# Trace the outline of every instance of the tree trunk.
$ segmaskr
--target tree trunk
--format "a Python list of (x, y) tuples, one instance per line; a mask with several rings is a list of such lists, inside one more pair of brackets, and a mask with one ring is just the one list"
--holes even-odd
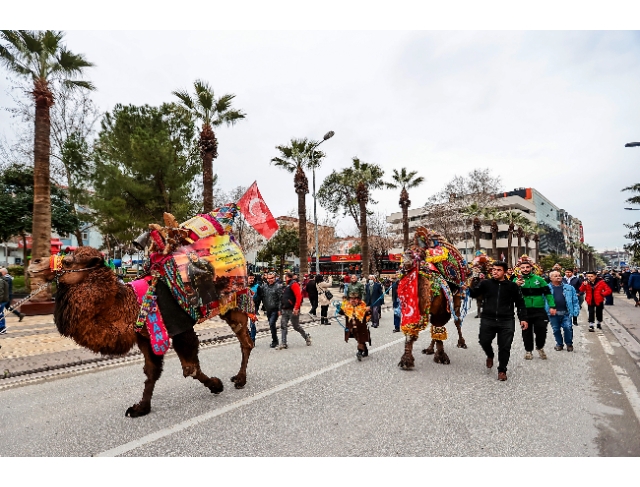
[(528, 237), (525, 237), (525, 254), (528, 255), (529, 255), (529, 241), (530, 241)]
[(475, 216), (473, 223), (474, 231), (475, 249), (476, 251), (480, 250), (480, 233), (481, 225), (480, 220), (476, 217)]
[(213, 159), (217, 157), (217, 141), (214, 132), (209, 124), (204, 124), (200, 136), (199, 144), (203, 166), (203, 212), (207, 213), (213, 210), (213, 166), (212, 168)]
[(495, 261), (499, 260), (499, 257), (497, 247), (497, 238), (498, 226), (496, 221), (493, 221), (491, 226), (492, 236), (492, 247), (493, 257)]
[(520, 233), (518, 231), (517, 235), (518, 239), (517, 254), (518, 259), (521, 255), (522, 243), (522, 237)]
[(302, 277), (309, 272), (308, 257), (307, 229), (305, 192), (299, 191), (298, 194), (298, 206), (299, 228), (299, 247), (300, 269), (300, 277)]
[[(34, 173), (34, 192), (32, 238), (31, 259), (48, 259), (50, 255), (51, 243), (51, 209), (50, 186), (50, 132), (51, 128), (50, 115), (50, 108), (54, 102), (53, 96), (45, 80), (35, 80), (33, 94), (35, 101)], [(32, 292), (45, 281), (40, 277), (34, 277), (30, 283)], [(51, 300), (51, 295), (47, 290), (35, 296), (34, 300)]]
[(512, 245), (513, 235), (513, 225), (510, 224), (508, 230), (508, 265), (509, 267), (513, 267)]
[(366, 205), (367, 199), (361, 195), (367, 190), (360, 188), (358, 190), (358, 199), (360, 211), (360, 225), (361, 241), (362, 263), (362, 275), (365, 276), (369, 274), (369, 246), (368, 239), (367, 216), (367, 212)]
[(402, 210), (403, 237), (403, 250), (406, 250), (409, 246), (409, 230), (408, 209), (410, 202), (408, 198), (408, 194), (405, 188), (401, 191), (400, 206)]

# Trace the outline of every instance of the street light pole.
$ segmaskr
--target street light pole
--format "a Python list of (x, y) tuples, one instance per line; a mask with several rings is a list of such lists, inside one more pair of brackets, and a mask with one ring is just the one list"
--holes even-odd
[[(317, 213), (316, 188), (315, 166), (312, 163), (313, 179), (313, 189), (314, 211), (314, 224), (315, 246), (315, 253), (316, 275), (320, 274), (319, 257), (319, 241), (318, 236)], [(312, 162), (313, 151), (321, 144), (325, 141), (333, 137), (334, 133), (333, 131), (329, 131), (324, 135), (323, 140), (317, 143), (309, 152), (309, 160), (311, 164)]]

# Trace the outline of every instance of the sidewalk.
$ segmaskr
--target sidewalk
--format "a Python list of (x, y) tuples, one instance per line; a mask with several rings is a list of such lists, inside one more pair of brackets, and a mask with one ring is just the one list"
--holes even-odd
[(640, 308), (635, 308), (635, 302), (626, 298), (626, 296), (622, 293), (620, 294), (614, 293), (614, 306), (604, 306), (605, 311), (609, 313), (620, 325), (624, 327), (631, 336), (640, 344)]

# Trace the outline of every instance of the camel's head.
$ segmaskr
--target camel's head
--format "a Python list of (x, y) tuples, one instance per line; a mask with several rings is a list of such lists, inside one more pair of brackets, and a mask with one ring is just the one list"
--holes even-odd
[(68, 285), (73, 285), (82, 282), (92, 270), (99, 268), (104, 267), (104, 261), (101, 253), (96, 249), (89, 247), (80, 247), (73, 252), (62, 259), (61, 268), (58, 270), (53, 269), (50, 263), (50, 259), (34, 259), (28, 269), (30, 276), (40, 275), (47, 281), (51, 281), (58, 275), (58, 282)]

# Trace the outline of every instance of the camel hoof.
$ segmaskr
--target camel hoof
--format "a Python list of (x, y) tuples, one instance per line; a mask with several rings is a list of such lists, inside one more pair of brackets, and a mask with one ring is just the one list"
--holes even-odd
[(446, 365), (450, 364), (450, 360), (448, 356), (447, 355), (443, 353), (442, 355), (436, 354), (434, 357), (434, 361), (435, 363), (439, 363), (445, 365)]
[(414, 368), (414, 359), (411, 357), (402, 357), (398, 365), (400, 367), (403, 369), (409, 369)]
[(467, 343), (462, 342), (457, 344), (457, 348), (467, 349), (468, 348), (466, 344)]
[(210, 392), (214, 394), (218, 394), (224, 390), (224, 386), (221, 380), (217, 378), (213, 377), (215, 378), (211, 378), (211, 382), (210, 383), (207, 387), (209, 388)]
[(430, 348), (423, 349), (422, 352), (423, 354), (430, 355), (434, 354), (434, 349), (429, 347)]
[(231, 377), (231, 381), (235, 384), (235, 388), (238, 389), (242, 389), (246, 384), (246, 377), (243, 377), (239, 375), (238, 375)]
[(128, 408), (125, 414), (125, 417), (132, 417), (130, 418), (140, 417), (149, 414), (150, 410), (150, 406), (144, 407), (140, 406), (140, 404), (137, 404), (133, 406)]

